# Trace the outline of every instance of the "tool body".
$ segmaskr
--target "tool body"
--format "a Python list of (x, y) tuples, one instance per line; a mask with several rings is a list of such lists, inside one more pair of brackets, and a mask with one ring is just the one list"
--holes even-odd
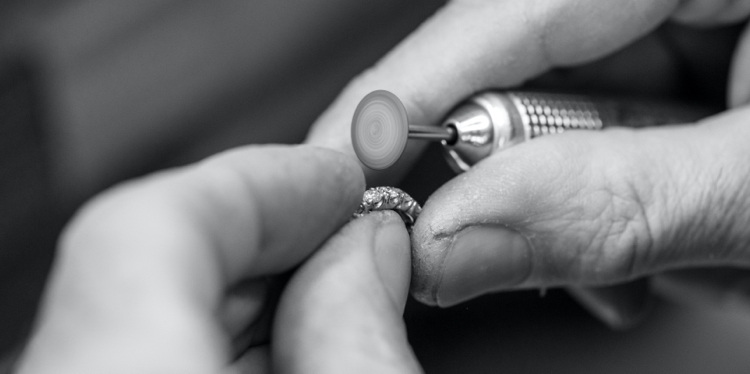
[(450, 133), (456, 133), (456, 139), (442, 141), (450, 164), (456, 172), (467, 171), (473, 164), (494, 153), (523, 142), (542, 136), (552, 135), (574, 130), (598, 130), (615, 126), (636, 128), (668, 124), (692, 123), (712, 113), (704, 108), (669, 102), (626, 99), (606, 99), (581, 95), (529, 92), (504, 92), (490, 91), (473, 96), (451, 112), (442, 125)]
[(450, 112), (440, 127), (410, 124), (406, 110), (400, 100), (390, 92), (379, 90), (369, 94), (359, 104), (352, 122), (352, 143), (359, 158), (367, 167), (377, 170), (383, 170), (394, 164), (405, 150), (409, 138), (441, 142), (449, 163), (456, 172), (465, 172), (474, 164), (494, 153), (537, 137), (558, 134), (573, 130), (600, 130), (611, 126), (640, 127), (693, 122), (710, 115), (712, 111), (703, 108), (663, 101), (601, 98), (581, 95), (516, 91), (487, 91), (470, 97)]

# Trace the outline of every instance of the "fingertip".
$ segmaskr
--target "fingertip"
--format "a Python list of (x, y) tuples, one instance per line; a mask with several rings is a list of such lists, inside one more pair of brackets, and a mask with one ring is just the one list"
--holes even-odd
[(189, 208), (191, 218), (188, 223), (217, 246), (221, 267), (231, 278), (263, 275), (284, 271), (298, 264), (330, 236), (347, 222), (361, 200), (365, 185), (364, 176), (361, 169), (352, 157), (332, 150), (306, 145), (291, 146), (283, 145), (254, 145), (229, 150), (189, 167), (163, 191), (181, 209)]
[(374, 253), (376, 268), (381, 281), (391, 297), (398, 310), (402, 312), (407, 298), (411, 274), (411, 248), (409, 235), (403, 222), (397, 213), (390, 211), (371, 213), (379, 222), (375, 232)]
[[(529, 168), (522, 165), (524, 157), (508, 157), (506, 162), (498, 162), (488, 166), (486, 162), (475, 165), (474, 169), (458, 176), (436, 190), (424, 205), (423, 210), (413, 229), (412, 237), (413, 263), (411, 293), (414, 298), (425, 304), (433, 306), (448, 306), (464, 299), (465, 291), (457, 291), (460, 295), (439, 297), (439, 289), (444, 285), (457, 287), (463, 282), (462, 275), (476, 274), (475, 269), (488, 264), (482, 262), (490, 259), (482, 255), (484, 249), (492, 249), (460, 245), (461, 254), (452, 253), (456, 243), (456, 239), (463, 230), (472, 231), (471, 227), (477, 227), (495, 223), (506, 225), (513, 222), (521, 216), (519, 212), (527, 212), (532, 208), (526, 196), (519, 192), (529, 193), (534, 191), (526, 184), (530, 182), (521, 174)], [(448, 257), (463, 263), (449, 270), (447, 266)]]
[(456, 232), (443, 234), (428, 241), (430, 248), (420, 247), (419, 254), (421, 261), (415, 265), (415, 275), (411, 292), (417, 300), (429, 305), (444, 307), (452, 306), (488, 292), (516, 288), (530, 277), (533, 257), (529, 241), (518, 231), (508, 227), (490, 224), (465, 227)]
[(415, 363), (411, 355), (401, 317), (409, 283), (410, 257), (408, 234), (400, 217), (393, 211), (371, 213), (353, 220), (333, 237), (297, 271), (285, 290), (274, 325), (274, 346), (275, 364), (292, 372), (360, 372), (365, 368), (370, 372), (397, 372), (394, 368), (412, 367)]
[(359, 163), (353, 155), (331, 148), (314, 145), (305, 145), (296, 145), (297, 148), (316, 155), (320, 158), (320, 163), (324, 168), (322, 169), (330, 171), (334, 175), (338, 182), (337, 184), (347, 188), (347, 190), (355, 191), (359, 196), (356, 198), (361, 199), (361, 194), (365, 188), (365, 176)]
[(518, 231), (499, 225), (484, 225), (467, 227), (454, 235), (442, 265), (442, 274), (440, 283), (437, 289), (437, 302), (439, 306), (446, 307), (451, 306), (491, 291), (496, 291), (514, 288), (529, 278), (532, 268), (531, 263), (532, 257), (531, 248), (528, 241)]
[[(313, 300), (326, 303), (341, 299), (349, 298), (353, 305), (381, 304), (385, 291), (400, 313), (405, 303), (410, 276), (410, 246), (409, 235), (401, 218), (397, 213), (390, 211), (379, 211), (354, 219), (326, 242), (322, 247), (295, 275), (291, 283), (290, 292), (295, 293), (299, 296), (305, 294), (304, 298), (296, 298), (284, 297), (292, 303), (309, 303)], [(336, 297), (322, 298), (326, 291), (335, 290)]]

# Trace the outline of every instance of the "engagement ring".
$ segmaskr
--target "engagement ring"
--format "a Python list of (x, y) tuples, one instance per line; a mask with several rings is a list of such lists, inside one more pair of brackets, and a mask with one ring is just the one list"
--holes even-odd
[(394, 187), (376, 187), (368, 189), (364, 194), (362, 202), (353, 215), (353, 218), (361, 217), (373, 211), (392, 210), (399, 214), (408, 228), (412, 226), (421, 212), (421, 207), (413, 198), (403, 191)]

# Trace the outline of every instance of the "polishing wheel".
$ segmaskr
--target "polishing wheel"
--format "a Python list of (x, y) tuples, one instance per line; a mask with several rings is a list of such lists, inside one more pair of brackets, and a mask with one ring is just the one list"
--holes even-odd
[(352, 143), (356, 154), (363, 164), (374, 170), (383, 170), (394, 164), (400, 157), (405, 149), (409, 135), (409, 124), (406, 109), (398, 97), (392, 93), (384, 90), (378, 90), (370, 93), (364, 97), (357, 107), (353, 117), (351, 131)]

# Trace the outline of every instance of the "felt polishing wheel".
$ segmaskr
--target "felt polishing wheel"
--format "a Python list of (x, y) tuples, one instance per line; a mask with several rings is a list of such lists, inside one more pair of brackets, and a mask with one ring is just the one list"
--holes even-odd
[(353, 148), (361, 162), (371, 169), (380, 170), (385, 169), (394, 164), (399, 159), (405, 148), (408, 138), (408, 120), (406, 110), (400, 100), (393, 93), (383, 90), (372, 92), (365, 96), (356, 108), (352, 122), (351, 132)]

